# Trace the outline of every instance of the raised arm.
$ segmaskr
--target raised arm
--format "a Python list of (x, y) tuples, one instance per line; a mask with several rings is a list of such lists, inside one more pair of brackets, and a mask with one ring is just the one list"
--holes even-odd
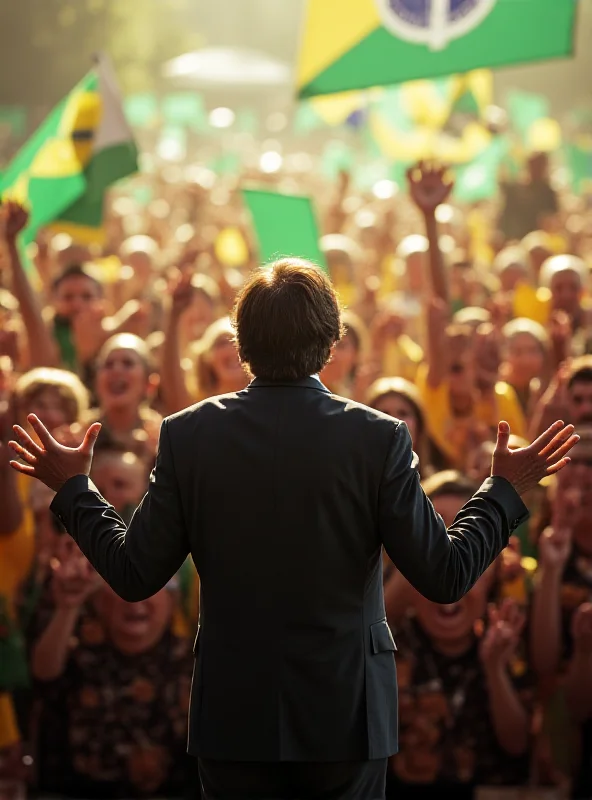
[(185, 408), (191, 404), (192, 400), (187, 389), (182, 363), (182, 355), (179, 343), (179, 327), (182, 314), (190, 305), (193, 294), (191, 283), (191, 274), (182, 277), (172, 292), (171, 305), (165, 325), (165, 338), (162, 350), (161, 363), (161, 391), (166, 414), (173, 414)]
[(413, 453), (409, 432), (402, 422), (395, 429), (384, 471), (379, 498), (379, 532), (388, 555), (407, 580), (427, 599), (443, 604), (455, 602), (463, 596), (507, 545), (511, 533), (526, 519), (528, 512), (519, 496), (533, 488), (544, 476), (558, 471), (569, 462), (565, 455), (578, 440), (572, 428), (559, 421), (527, 448), (510, 451), (508, 445), (510, 432), (507, 423), (500, 423), (492, 473), (477, 493), (464, 507), (448, 530), (423, 491), (419, 480), (417, 456)]
[(440, 248), (436, 212), (438, 206), (445, 202), (450, 194), (453, 184), (446, 179), (444, 169), (431, 169), (420, 162), (416, 167), (408, 171), (409, 192), (412, 200), (424, 218), (426, 237), (428, 241), (429, 267), (429, 284), (431, 288), (431, 297), (427, 305), (428, 361), (428, 383), (434, 388), (440, 385), (446, 374), (449, 354), (447, 345), (446, 328), (450, 318), (449, 293), (443, 256)]
[(69, 542), (69, 547), (63, 546), (52, 571), (51, 587), (55, 606), (50, 620), (33, 645), (31, 653), (31, 672), (38, 681), (54, 681), (64, 673), (72, 646), (72, 638), (85, 603), (99, 587), (102, 582), (87, 560), (73, 543)]
[(411, 198), (424, 217), (425, 226), (429, 247), (429, 272), (433, 295), (448, 304), (448, 289), (443, 257), (440, 249), (436, 216), (437, 207), (447, 201), (454, 184), (446, 178), (446, 168), (432, 169), (421, 163), (407, 173)]
[(427, 325), (428, 341), (427, 354), (428, 368), (427, 381), (432, 388), (438, 388), (445, 379), (449, 369), (450, 349), (447, 334), (447, 325), (449, 317), (449, 312), (447, 304), (439, 298), (433, 297), (427, 307)]
[(38, 445), (18, 426), (14, 426), (19, 443), (11, 441), (10, 445), (25, 463), (10, 462), (19, 471), (40, 479), (57, 493), (50, 507), (95, 569), (118, 595), (129, 602), (136, 602), (151, 596), (160, 590), (178, 570), (191, 550), (182, 515), (166, 421), (161, 429), (156, 463), (150, 477), (149, 489), (133, 516), (128, 528), (116, 512), (101, 496), (89, 477), (93, 448), (101, 425), (91, 425), (80, 448), (67, 448), (57, 443), (37, 418), (32, 415), (29, 419), (42, 444)]
[(15, 203), (9, 202), (2, 207), (2, 227), (8, 263), (12, 279), (12, 290), (18, 302), (23, 322), (27, 335), (30, 367), (51, 366), (57, 363), (57, 352), (52, 338), (48, 333), (47, 327), (43, 319), (40, 305), (23, 267), (18, 247), (18, 236), (28, 222), (28, 214), (22, 207)]
[(544, 530), (538, 541), (538, 562), (531, 605), (530, 624), (530, 658), (532, 666), (539, 677), (550, 677), (560, 669), (563, 645), (563, 626), (561, 602), (561, 588), (564, 570), (572, 551), (572, 540), (573, 530), (582, 511), (581, 493), (579, 487), (570, 484), (575, 478), (567, 473), (562, 473), (558, 478), (552, 511), (551, 526)]

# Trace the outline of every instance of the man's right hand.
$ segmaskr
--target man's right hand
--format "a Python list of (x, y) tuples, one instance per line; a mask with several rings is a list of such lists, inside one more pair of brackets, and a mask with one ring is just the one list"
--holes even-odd
[(557, 421), (544, 432), (528, 447), (511, 450), (508, 445), (510, 436), (510, 428), (507, 422), (499, 422), (497, 442), (493, 457), (491, 475), (504, 478), (513, 485), (518, 494), (523, 495), (536, 487), (542, 479), (563, 469), (571, 461), (567, 455), (579, 440), (579, 436), (574, 433), (574, 425), (564, 425), (564, 421)]

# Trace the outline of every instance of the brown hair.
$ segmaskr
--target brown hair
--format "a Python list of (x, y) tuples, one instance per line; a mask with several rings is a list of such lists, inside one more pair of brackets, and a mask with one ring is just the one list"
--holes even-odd
[(70, 424), (76, 423), (88, 409), (89, 401), (88, 392), (78, 377), (69, 371), (46, 367), (32, 369), (25, 373), (17, 380), (14, 391), (17, 407), (24, 413), (38, 396), (43, 392), (49, 389), (57, 392), (64, 404), (64, 411)]
[(255, 376), (271, 380), (298, 380), (321, 371), (330, 358), (331, 349), (343, 334), (339, 302), (330, 280), (320, 269), (309, 262), (294, 258), (285, 258), (255, 272), (247, 282), (239, 294), (234, 311), (234, 323), (240, 358)]
[(384, 377), (377, 380), (369, 387), (366, 397), (366, 402), (368, 406), (375, 409), (377, 404), (382, 399), (391, 396), (399, 396), (403, 398), (410, 404), (414, 411), (418, 424), (418, 432), (421, 436), (425, 429), (425, 413), (421, 396), (416, 386), (412, 383), (403, 378), (397, 377)]
[(195, 372), (194, 377), (197, 383), (197, 393), (200, 398), (205, 398), (217, 393), (219, 389), (218, 379), (211, 363), (211, 352), (218, 341), (224, 338), (233, 336), (234, 331), (229, 317), (223, 317), (209, 325), (202, 337), (192, 348), (195, 365)]
[(425, 413), (421, 396), (416, 386), (402, 377), (383, 377), (375, 381), (369, 388), (366, 394), (365, 402), (371, 408), (378, 410), (377, 406), (382, 399), (389, 397), (402, 397), (412, 408), (417, 421), (417, 436), (413, 443), (413, 447), (419, 458), (420, 464), (420, 475), (424, 478), (424, 472), (431, 467), (430, 442), (425, 423)]

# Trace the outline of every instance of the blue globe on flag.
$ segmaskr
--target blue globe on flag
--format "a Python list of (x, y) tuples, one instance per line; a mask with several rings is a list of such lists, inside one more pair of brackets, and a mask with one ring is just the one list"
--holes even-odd
[(407, 41), (428, 46), (432, 50), (443, 50), (452, 40), (460, 38), (476, 28), (489, 14), (498, 0), (376, 0), (385, 28), (397, 37)]

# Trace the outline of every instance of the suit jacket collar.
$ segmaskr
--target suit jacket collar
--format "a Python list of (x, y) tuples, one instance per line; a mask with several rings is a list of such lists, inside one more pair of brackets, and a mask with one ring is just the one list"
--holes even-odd
[(324, 392), (328, 394), (331, 393), (316, 376), (312, 376), (303, 379), (292, 381), (271, 381), (260, 378), (256, 378), (249, 384), (248, 388), (251, 389), (275, 387), (286, 387), (311, 389)]

